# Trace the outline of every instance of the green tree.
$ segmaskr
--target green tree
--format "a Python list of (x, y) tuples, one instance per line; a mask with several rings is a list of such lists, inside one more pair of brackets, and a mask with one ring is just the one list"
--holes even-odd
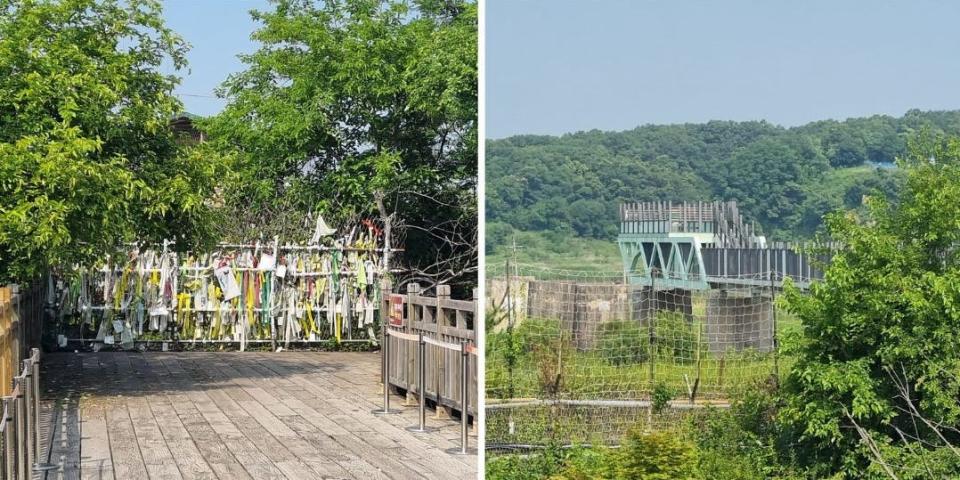
[(181, 249), (210, 238), (214, 208), (211, 202), (222, 163), (208, 152), (192, 151), (178, 144), (168, 127), (169, 119), (183, 108), (171, 93), (179, 79), (159, 72), (162, 63), (168, 61), (177, 69), (185, 67), (185, 42), (162, 24), (159, 2), (148, 0), (0, 0), (0, 281), (28, 280), (49, 266), (87, 263), (125, 241), (175, 239)]
[[(756, 221), (761, 232), (775, 240), (801, 240), (811, 238), (822, 226), (822, 215), (841, 206), (859, 207), (861, 195), (878, 189), (890, 194), (900, 174), (899, 169), (867, 167), (864, 162), (888, 163), (905, 152), (905, 139), (921, 128), (960, 136), (960, 111), (930, 112), (911, 111), (902, 117), (876, 116), (839, 121), (820, 121), (788, 129), (764, 122), (713, 121), (703, 124), (647, 125), (623, 132), (587, 131), (554, 137), (523, 135), (487, 142), (486, 158), (487, 186), (485, 197), (488, 221), (507, 224), (519, 231), (550, 231), (609, 240), (617, 235), (617, 207), (621, 201), (739, 200), (740, 210), (748, 220)], [(499, 244), (488, 241), (487, 246), (495, 252)], [(855, 182), (861, 184), (855, 191), (847, 192)], [(494, 235), (493, 242), (503, 239)]]
[(806, 196), (801, 184), (816, 177), (827, 166), (825, 161), (804, 137), (790, 142), (773, 139), (761, 139), (736, 152), (729, 162), (727, 186), (723, 197), (737, 200), (741, 208), (751, 217), (772, 230), (785, 229), (792, 221), (792, 217)]
[[(960, 308), (960, 265), (957, 248), (960, 238), (960, 140), (923, 136), (911, 143), (907, 157), (899, 163), (908, 172), (898, 204), (892, 204), (879, 195), (869, 198), (867, 214), (861, 217), (853, 213), (828, 215), (827, 225), (830, 236), (844, 245), (827, 270), (825, 281), (814, 285), (807, 296), (792, 288), (787, 291), (788, 304), (804, 323), (803, 337), (795, 365), (786, 380), (781, 420), (798, 431), (803, 454), (799, 455), (816, 477), (859, 478), (859, 472), (908, 469), (896, 459), (917, 456), (913, 450), (930, 451), (958, 441), (958, 434), (949, 427), (960, 425), (960, 355)], [(924, 417), (946, 427), (942, 433), (921, 421)], [(900, 446), (906, 448), (895, 455), (888, 449)], [(948, 476), (960, 474), (955, 468)]]
[[(239, 152), (239, 180), (228, 200), (240, 220), (233, 230), (235, 235), (250, 235), (243, 230), (249, 218), (263, 219), (278, 202), (301, 218), (308, 212), (320, 212), (335, 225), (371, 215), (404, 227), (407, 261), (422, 274), (440, 280), (475, 283), (476, 262), (477, 84), (477, 5), (465, 0), (342, 0), (338, 1), (274, 0), (272, 11), (251, 12), (261, 25), (252, 37), (263, 45), (255, 53), (241, 57), (247, 69), (228, 78), (220, 92), (231, 100), (225, 110), (206, 124), (214, 142), (226, 151)], [(294, 239), (303, 226), (267, 220), (256, 228)]]

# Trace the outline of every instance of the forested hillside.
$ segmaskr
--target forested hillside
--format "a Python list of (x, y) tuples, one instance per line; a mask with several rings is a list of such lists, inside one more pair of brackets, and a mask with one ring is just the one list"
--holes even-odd
[(925, 128), (932, 133), (960, 134), (960, 111), (921, 112), (913, 109), (901, 117), (877, 116), (840, 121), (824, 120), (789, 129), (761, 121), (742, 122), (714, 121), (702, 124), (647, 125), (623, 132), (586, 131), (560, 136), (520, 136), (488, 141), (486, 155), (487, 248), (490, 253), (507, 240), (513, 230), (559, 232), (584, 237), (611, 239), (617, 234), (617, 205), (624, 200), (738, 200), (742, 212), (770, 238), (785, 240), (811, 237), (821, 225), (823, 214), (839, 208), (858, 208), (865, 193), (880, 192), (892, 196), (901, 175), (892, 162), (906, 151), (907, 139)]

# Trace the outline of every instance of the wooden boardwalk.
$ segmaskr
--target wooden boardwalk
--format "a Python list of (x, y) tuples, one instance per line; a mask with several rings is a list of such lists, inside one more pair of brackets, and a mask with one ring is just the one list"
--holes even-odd
[[(446, 454), (448, 448), (459, 447), (459, 424), (451, 419), (437, 420), (428, 409), (428, 426), (440, 429), (423, 435), (405, 431), (417, 422), (417, 406), (402, 407), (403, 398), (393, 395), (391, 405), (402, 410), (400, 415), (375, 416), (370, 411), (381, 406), (378, 354), (350, 352), (303, 352), (257, 353), (252, 352), (154, 353), (50, 353), (43, 357), (44, 400), (52, 442), (49, 462), (62, 465), (59, 471), (51, 472), (46, 478), (147, 479), (425, 479), (475, 479), (477, 457)], [(476, 432), (471, 430), (471, 446), (476, 447)]]

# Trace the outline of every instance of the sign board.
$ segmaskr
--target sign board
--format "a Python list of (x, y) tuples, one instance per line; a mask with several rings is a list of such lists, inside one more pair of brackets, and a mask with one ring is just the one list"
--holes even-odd
[(391, 294), (389, 298), (389, 325), (397, 327), (403, 327), (404, 323), (403, 314), (404, 316), (404, 295), (400, 294)]

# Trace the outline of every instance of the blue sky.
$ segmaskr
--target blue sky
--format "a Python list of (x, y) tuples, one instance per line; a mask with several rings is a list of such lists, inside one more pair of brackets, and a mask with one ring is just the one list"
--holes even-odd
[(214, 89), (231, 73), (243, 70), (243, 65), (236, 55), (243, 53), (251, 53), (256, 50), (256, 44), (248, 38), (257, 26), (251, 19), (248, 13), (251, 9), (270, 10), (267, 0), (164, 0), (164, 16), (168, 26), (193, 46), (188, 54), (189, 70), (178, 72), (184, 79), (176, 91), (188, 112), (206, 116), (219, 112), (225, 104), (224, 100), (212, 98)]
[(694, 1), (660, 0), (488, 0), (486, 12), (487, 136), (493, 139), (520, 133), (555, 134), (593, 129), (624, 130), (648, 123), (704, 122), (713, 119), (746, 120), (762, 119), (789, 126), (820, 119), (882, 114), (901, 115), (908, 109), (960, 109), (960, 29), (960, 3), (943, 0), (897, 1), (808, 1), (798, 2), (759, 0)]

